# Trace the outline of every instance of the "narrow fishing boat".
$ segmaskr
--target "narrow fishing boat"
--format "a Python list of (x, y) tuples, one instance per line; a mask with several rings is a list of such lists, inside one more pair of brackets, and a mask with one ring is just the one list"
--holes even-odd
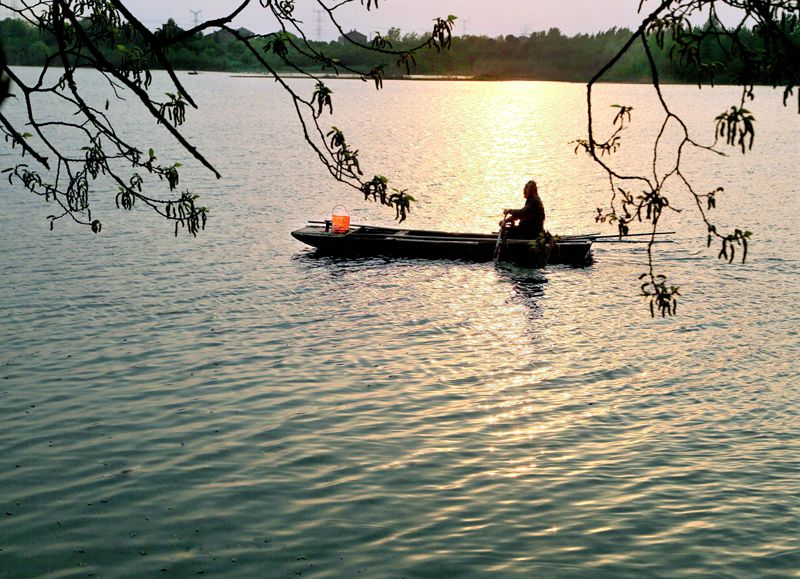
[(498, 258), (533, 267), (556, 264), (585, 265), (591, 262), (592, 237), (553, 238), (550, 243), (540, 240), (508, 239), (496, 233), (455, 233), (438, 231), (403, 229), (363, 225), (350, 226), (341, 233), (329, 221), (319, 222), (311, 222), (303, 228), (293, 231), (291, 235), (300, 241), (317, 249), (319, 253), (331, 255), (380, 256), (438, 259), (455, 259), (473, 261), (490, 261)]

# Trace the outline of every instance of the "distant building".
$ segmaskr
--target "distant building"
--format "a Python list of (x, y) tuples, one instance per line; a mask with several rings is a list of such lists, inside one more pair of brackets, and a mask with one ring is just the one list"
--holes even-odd
[(338, 41), (340, 44), (344, 44), (348, 43), (348, 39), (353, 42), (363, 44), (367, 44), (367, 36), (359, 32), (354, 29), (344, 35), (339, 37)]

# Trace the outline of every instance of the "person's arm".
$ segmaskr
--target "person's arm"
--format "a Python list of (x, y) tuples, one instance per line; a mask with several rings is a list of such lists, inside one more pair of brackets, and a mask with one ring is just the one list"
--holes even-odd
[(525, 206), (519, 209), (504, 209), (504, 215), (509, 216), (514, 220), (529, 216), (534, 212), (534, 206), (526, 202)]

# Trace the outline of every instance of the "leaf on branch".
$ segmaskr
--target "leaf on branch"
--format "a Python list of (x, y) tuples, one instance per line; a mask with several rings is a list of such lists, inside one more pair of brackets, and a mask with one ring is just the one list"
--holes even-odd
[(724, 191), (724, 188), (718, 187), (713, 191), (709, 192), (706, 196), (707, 200), (707, 209), (710, 210), (716, 208), (716, 194)]
[(691, 25), (688, 19), (681, 15), (667, 12), (660, 18), (654, 19), (647, 27), (645, 32), (649, 36), (654, 36), (658, 47), (663, 50), (665, 44), (667, 33), (671, 33), (672, 37), (677, 40), (685, 30), (691, 30)]
[(578, 150), (582, 149), (590, 155), (594, 152), (599, 151), (600, 156), (610, 155), (616, 152), (620, 147), (622, 142), (621, 135), (622, 131), (626, 130), (626, 120), (629, 124), (632, 119), (631, 113), (634, 108), (630, 106), (613, 104), (611, 108), (618, 109), (612, 122), (612, 124), (616, 127), (612, 135), (604, 142), (599, 142), (593, 139), (578, 139), (572, 142), (576, 143), (575, 152), (577, 155)]
[(121, 208), (127, 210), (132, 210), (135, 204), (136, 196), (134, 192), (128, 188), (119, 187), (120, 190), (115, 199), (116, 204), (117, 208)]
[(376, 35), (371, 42), (372, 47), (378, 50), (383, 50), (387, 48), (392, 49), (393, 47), (392, 43), (387, 37), (383, 35), (376, 31)]
[(427, 43), (429, 48), (434, 48), (438, 51), (451, 48), (452, 37), (452, 33), (457, 17), (453, 15), (448, 15), (447, 19), (436, 18), (434, 22), (434, 26), (430, 37)]
[(208, 209), (204, 207), (196, 207), (195, 202), (198, 198), (198, 195), (193, 195), (188, 191), (184, 191), (181, 196), (177, 201), (171, 201), (166, 204), (164, 215), (169, 219), (175, 220), (175, 235), (177, 238), (179, 228), (186, 228), (195, 238), (200, 229), (204, 229), (207, 222)]
[(100, 173), (105, 174), (107, 167), (107, 158), (102, 148), (99, 138), (95, 139), (92, 139), (92, 146), (88, 147), (81, 147), (85, 152), (85, 167), (94, 180), (97, 178)]
[(741, 107), (732, 106), (730, 110), (722, 113), (715, 118), (716, 124), (716, 138), (725, 137), (727, 144), (733, 146), (739, 146), (743, 154), (753, 146), (755, 132), (754, 127), (755, 119), (751, 112)]
[[(749, 240), (752, 236), (752, 232), (735, 229), (734, 233), (724, 236), (717, 234), (714, 228), (714, 234), (721, 238), (721, 248), (717, 258), (721, 259), (725, 259), (731, 264), (735, 258), (736, 246), (742, 247), (742, 263), (746, 262)], [(708, 230), (711, 231), (711, 226)]]
[(288, 56), (290, 41), (290, 36), (284, 32), (273, 34), (270, 38), (264, 45), (263, 50), (265, 52), (271, 52), (285, 61)]
[(185, 122), (186, 106), (187, 102), (183, 98), (182, 94), (170, 93), (165, 93), (169, 100), (167, 103), (162, 103), (159, 108), (160, 117), (165, 117), (172, 122), (175, 126), (179, 126)]
[(159, 179), (166, 179), (169, 187), (170, 191), (172, 191), (176, 188), (179, 183), (179, 175), (178, 168), (181, 166), (180, 163), (176, 163), (171, 166), (167, 167), (158, 167), (159, 175)]
[(588, 139), (577, 139), (570, 142), (570, 144), (574, 143), (575, 145), (574, 154), (577, 154), (580, 149), (585, 150), (583, 151), (589, 153), (589, 144)]
[(332, 103), (332, 90), (325, 85), (320, 81), (318, 81), (315, 88), (312, 98), (312, 103), (317, 105), (316, 116), (320, 116), (324, 108), (328, 107), (330, 113), (333, 114)]
[(330, 146), (333, 148), (339, 148), (345, 144), (345, 139), (344, 135), (341, 130), (334, 126), (326, 135), (330, 140)]
[(399, 57), (397, 64), (398, 67), (403, 66), (406, 68), (406, 74), (410, 74), (412, 66), (416, 66), (416, 61), (413, 52), (403, 52)]
[(89, 186), (85, 171), (70, 179), (65, 195), (68, 210), (72, 212), (80, 212), (86, 210), (89, 204), (88, 193), (89, 195)]
[(410, 204), (415, 201), (416, 201), (414, 197), (406, 193), (407, 190), (403, 190), (393, 189), (394, 193), (388, 198), (388, 204), (394, 206), (396, 210), (396, 219), (401, 223), (406, 219), (408, 211), (410, 213)]
[(135, 190), (134, 189), (140, 193), (142, 192), (142, 187), (144, 182), (142, 177), (138, 173), (134, 173), (131, 177), (129, 182), (130, 184), (131, 190)]
[(344, 134), (337, 127), (333, 127), (326, 135), (329, 139), (331, 153), (334, 163), (332, 173), (336, 179), (341, 179), (346, 176), (356, 178), (363, 174), (360, 168), (358, 157), (358, 150), (351, 150), (345, 140)]
[(619, 109), (615, 117), (614, 116), (613, 124), (615, 125), (619, 124), (620, 129), (624, 127), (625, 121), (631, 122), (631, 112), (633, 109), (633, 107), (624, 105), (617, 105), (615, 104), (610, 107)]
[(147, 89), (150, 85), (152, 81), (152, 74), (150, 70), (147, 55), (140, 48), (136, 47), (128, 48), (123, 45), (117, 45), (117, 50), (122, 56), (119, 68), (123, 75), (128, 78), (137, 85)]
[[(377, 91), (383, 87), (384, 69), (384, 65), (380, 65), (372, 68), (365, 76), (372, 79), (375, 83)], [(362, 77), (364, 81), (367, 79)]]
[(677, 297), (681, 295), (677, 286), (667, 286), (666, 281), (666, 277), (662, 275), (655, 276), (651, 273), (645, 273), (639, 276), (639, 280), (650, 278), (641, 284), (640, 288), (642, 296), (648, 300), (651, 317), (655, 317), (657, 310), (662, 317), (675, 315), (677, 308)]
[(363, 183), (361, 189), (364, 194), (366, 200), (372, 199), (373, 200), (379, 200), (381, 204), (387, 205), (387, 185), (388, 181), (387, 177), (375, 175), (371, 181)]

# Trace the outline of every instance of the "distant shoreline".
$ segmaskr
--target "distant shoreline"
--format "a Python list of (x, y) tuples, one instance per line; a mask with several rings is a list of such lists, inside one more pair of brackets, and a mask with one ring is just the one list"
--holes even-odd
[[(548, 82), (574, 84), (586, 84), (589, 80), (567, 80), (517, 76), (476, 75), (472, 76), (452, 75), (404, 75), (395, 77), (384, 77), (384, 82), (401, 81), (459, 81), (482, 82)], [(369, 82), (372, 80), (358, 75), (346, 74), (336, 75), (327, 74), (323, 75), (315, 75), (314, 78), (326, 80), (356, 80)], [(653, 80), (646, 79), (612, 80), (601, 80), (600, 83), (615, 84), (650, 84)], [(253, 78), (274, 79), (274, 76), (260, 73), (251, 74), (238, 72), (227, 75), (231, 78)], [(301, 79), (308, 79), (312, 77), (295, 73), (283, 74), (279, 73), (282, 78)], [(661, 85), (681, 85), (694, 83), (675, 81), (660, 81)], [(225, 74), (226, 71), (198, 71), (197, 75), (203, 72)], [(715, 83), (719, 86), (736, 86), (729, 83)]]
[[(385, 82), (401, 81), (488, 82), (546, 82), (572, 84), (587, 84), (589, 80), (571, 80), (517, 76), (483, 75), (403, 75), (384, 77)], [(191, 76), (201, 76), (205, 74), (222, 74), (232, 78), (275, 79), (272, 75), (255, 72), (251, 73), (241, 71), (177, 69), (176, 73)], [(364, 82), (375, 82), (371, 79), (352, 74), (342, 74), (338, 75), (322, 74), (313, 77), (324, 80), (356, 80)], [(599, 84), (628, 84), (632, 85), (649, 84), (653, 81), (647, 77), (640, 79), (619, 79), (599, 80)], [(668, 80), (660, 79), (660, 85), (685, 85), (698, 83), (678, 80)], [(311, 77), (295, 73), (279, 73), (281, 78), (292, 79), (312, 78)], [(729, 82), (715, 82), (713, 86), (740, 86), (738, 84)], [(42, 68), (34, 65), (25, 65), (13, 64), (13, 68)], [(753, 86), (772, 87), (767, 84), (757, 84)], [(165, 69), (153, 68), (153, 72), (162, 71)], [(61, 67), (52, 67), (55, 71)], [(702, 86), (712, 86), (708, 83)]]

